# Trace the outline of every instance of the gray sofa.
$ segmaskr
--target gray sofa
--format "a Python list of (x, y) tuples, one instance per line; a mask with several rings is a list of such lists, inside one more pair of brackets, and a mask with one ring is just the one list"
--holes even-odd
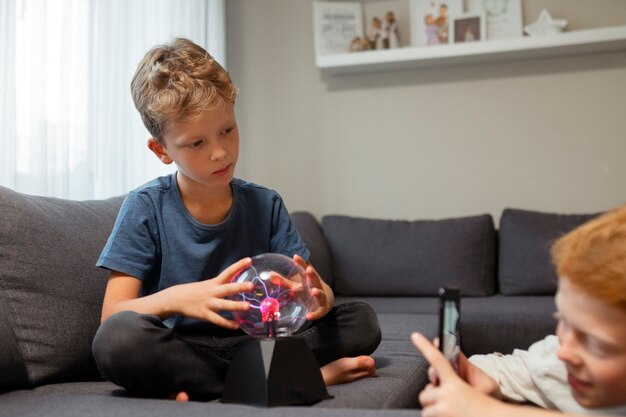
[(514, 348), (523, 348), (553, 331), (553, 300), (555, 277), (547, 255), (550, 243), (559, 235), (588, 219), (593, 215), (561, 215), (506, 209), (501, 216), (498, 232), (490, 215), (441, 220), (403, 221), (364, 219), (342, 216), (325, 216), (320, 223), (307, 212), (293, 213), (292, 218), (311, 251), (311, 261), (336, 291), (337, 302), (355, 299), (368, 300), (378, 313), (384, 339), (375, 354), (379, 376), (328, 389), (334, 397), (309, 407), (260, 408), (216, 402), (182, 404), (171, 401), (128, 397), (123, 389), (100, 379), (91, 355), (91, 340), (97, 328), (107, 274), (93, 266), (114, 222), (122, 198), (81, 202), (24, 195), (0, 186), (0, 416), (201, 416), (390, 416), (419, 415), (417, 396), (426, 382), (427, 364), (411, 345), (408, 334), (415, 329), (433, 337), (437, 326), (437, 288), (452, 284), (462, 288), (462, 343), (466, 353), (509, 352)]

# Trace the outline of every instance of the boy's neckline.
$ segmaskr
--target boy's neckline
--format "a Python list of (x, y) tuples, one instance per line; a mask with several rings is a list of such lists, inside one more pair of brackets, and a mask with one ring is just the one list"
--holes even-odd
[(220, 228), (227, 223), (232, 216), (236, 203), (237, 195), (231, 181), (228, 185), (230, 193), (229, 201), (219, 208), (215, 212), (208, 215), (202, 215), (203, 211), (211, 210), (212, 208), (204, 207), (200, 204), (194, 208), (194, 202), (185, 202), (177, 180), (177, 173), (171, 174), (171, 185), (175, 192), (176, 197), (185, 215), (192, 224), (202, 229), (213, 229)]

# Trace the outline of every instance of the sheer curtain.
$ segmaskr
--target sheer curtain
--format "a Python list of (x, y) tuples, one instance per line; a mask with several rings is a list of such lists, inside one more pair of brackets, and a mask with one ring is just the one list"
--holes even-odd
[(177, 36), (187, 37), (206, 48), (220, 62), (225, 65), (224, 0), (2, 0), (0, 8), (0, 47), (3, 62), (0, 66), (0, 185), (25, 193), (75, 199), (101, 198), (122, 194), (157, 176), (172, 172), (176, 167), (163, 165), (145, 146), (149, 135), (133, 105), (130, 93), (130, 81), (139, 60), (154, 45), (166, 42)]

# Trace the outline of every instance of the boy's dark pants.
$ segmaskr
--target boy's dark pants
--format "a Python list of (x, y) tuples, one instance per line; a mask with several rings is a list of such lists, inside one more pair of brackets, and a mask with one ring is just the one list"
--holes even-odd
[[(103, 377), (125, 388), (133, 395), (156, 397), (166, 397), (185, 390), (194, 400), (209, 400), (221, 395), (226, 372), (239, 342), (250, 337), (240, 331), (221, 330), (217, 332), (199, 331), (176, 331), (165, 326), (157, 316), (124, 311), (113, 315), (101, 325), (93, 341), (93, 352), (96, 363)], [(365, 302), (356, 301), (337, 305), (325, 316), (310, 324), (294, 336), (306, 339), (320, 367), (340, 358), (372, 354), (379, 344), (381, 336), (378, 320), (371, 306)]]

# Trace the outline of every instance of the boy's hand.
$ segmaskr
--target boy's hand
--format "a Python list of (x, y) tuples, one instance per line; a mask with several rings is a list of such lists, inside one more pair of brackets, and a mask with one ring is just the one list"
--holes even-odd
[[(459, 364), (459, 376), (471, 386), (483, 393), (489, 395), (498, 399), (502, 399), (502, 395), (498, 383), (492, 378), (478, 367), (471, 363), (467, 358), (463, 352), (459, 352), (458, 358)], [(428, 370), (428, 375), (430, 383), (435, 386), (439, 384), (438, 377), (434, 367), (430, 366)], [(434, 347), (439, 348), (439, 338), (434, 338), (433, 343)]]
[(250, 307), (249, 302), (225, 300), (225, 297), (242, 292), (246, 292), (254, 290), (254, 284), (250, 282), (240, 283), (231, 283), (233, 276), (251, 265), (251, 258), (245, 258), (230, 266), (216, 277), (208, 280), (174, 286), (167, 289), (174, 306), (173, 313), (187, 317), (210, 322), (229, 329), (239, 329), (239, 324), (233, 320), (229, 320), (219, 315), (219, 311), (247, 311)]
[(304, 268), (307, 276), (311, 283), (312, 287), (311, 294), (314, 298), (317, 304), (316, 308), (308, 313), (306, 317), (307, 320), (312, 321), (316, 320), (324, 316), (333, 308), (334, 298), (332, 291), (319, 275), (313, 267), (306, 262), (303, 258), (298, 255), (294, 255), (294, 261)]
[(458, 416), (471, 417), (475, 416), (482, 417), (501, 415), (507, 415), (507, 410), (503, 410), (506, 406), (492, 398), (485, 395), (478, 390), (466, 383), (456, 373), (449, 362), (441, 352), (422, 335), (418, 333), (413, 333), (411, 338), (417, 349), (421, 351), (423, 355), (430, 364), (437, 376), (439, 385), (428, 384), (420, 394), (419, 399), (423, 409), (421, 414), (425, 417), (454, 417)]
[(481, 392), (485, 394), (501, 400), (503, 398), (502, 395), (499, 384), (490, 376), (477, 366), (471, 363), (465, 355), (461, 352), (459, 355), (459, 376), (471, 386)]

